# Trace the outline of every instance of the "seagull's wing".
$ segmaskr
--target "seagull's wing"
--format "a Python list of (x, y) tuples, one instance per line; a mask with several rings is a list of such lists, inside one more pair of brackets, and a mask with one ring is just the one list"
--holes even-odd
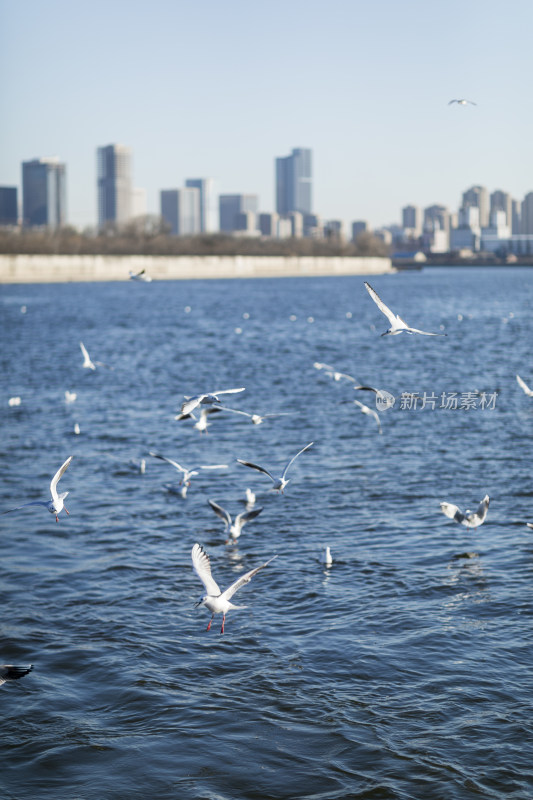
[(52, 479), (50, 486), (51, 496), (54, 502), (58, 499), (57, 488), (56, 490), (57, 484), (72, 460), (72, 456), (70, 456), (62, 465), (56, 473)]
[(378, 307), (387, 318), (392, 326), (397, 327), (400, 320), (405, 326), (405, 323), (386, 306), (372, 287), (365, 281), (364, 284), (371, 297), (374, 301)]
[(304, 452), (310, 448), (314, 443), (315, 442), (311, 442), (299, 451), (296, 455), (292, 457), (286, 465), (284, 469), (281, 477), (284, 479), (286, 475), (288, 470), (297, 457)]
[(447, 502), (441, 502), (440, 507), (443, 513), (448, 517), (454, 520), (459, 523), (462, 523), (465, 518), (465, 514), (455, 505)]
[(283, 412), (271, 413), (262, 415), (260, 416), (264, 419), (271, 418), (283, 416), (294, 415), (299, 413), (301, 412)]
[(490, 498), (486, 494), (482, 501), (480, 502), (476, 511), (476, 516), (483, 521), (486, 515), (489, 506)]
[(177, 462), (173, 460), (163, 456), (150, 451), (149, 455), (164, 461), (170, 464), (174, 467), (180, 472), (185, 473), (191, 470), (188, 470), (183, 467)]
[(216, 465), (200, 465), (193, 468), (194, 469), (210, 470), (211, 469), (224, 469), (228, 468), (228, 465), (224, 464), (220, 464)]
[(192, 549), (191, 554), (194, 570), (204, 585), (206, 590), (209, 595), (220, 596), (220, 589), (218, 585), (211, 575), (211, 569), (209, 556), (197, 542)]
[(237, 458), (237, 462), (245, 466), (249, 467), (267, 475), (274, 483), (276, 480), (270, 472), (264, 468), (251, 462), (245, 461)]
[(24, 666), (16, 665), (0, 665), (0, 685), (9, 680), (14, 680), (19, 679), (33, 670), (33, 665)]
[(456, 99), (453, 99), (449, 101), (448, 105), (458, 102), (460, 102)]
[(407, 326), (406, 326), (408, 331), (413, 332), (411, 333), (416, 333), (429, 336), (447, 336), (447, 334), (445, 333), (436, 333), (428, 332), (417, 329)]
[(227, 411), (233, 413), (234, 413), (245, 416), (251, 418), (252, 414), (243, 411), (221, 406), (220, 405), (213, 408), (217, 410), (218, 411)]
[(533, 523), (527, 522), (526, 524), (529, 528), (533, 529)]
[(517, 381), (519, 385), (523, 390), (527, 396), (533, 397), (533, 392), (530, 388), (521, 377), (517, 374), (516, 377)]
[(245, 387), (240, 387), (242, 388), (237, 388), (226, 390), (222, 390), (213, 392), (213, 395), (217, 396), (223, 394), (232, 394), (239, 393), (245, 391)]
[(313, 366), (317, 369), (324, 369), (333, 373), (336, 370), (331, 366), (321, 362), (314, 362)]
[(197, 396), (186, 398), (184, 402), (181, 407), (181, 414), (188, 414), (192, 411), (200, 404), (202, 399), (206, 395), (197, 395)]
[(377, 423), (380, 435), (382, 432), (382, 430), (379, 416), (375, 410), (357, 400), (352, 401), (360, 408), (362, 413), (373, 416)]
[(261, 506), (260, 508), (254, 509), (247, 512), (244, 512), (237, 515), (235, 522), (238, 527), (240, 521), (242, 527), (247, 521), (253, 519), (261, 513), (263, 509)]
[(30, 506), (38, 506), (36, 505), (47, 507), (49, 502), (45, 501), (31, 501), (33, 502), (26, 503), (20, 506), (1, 512), (3, 514), (11, 513), (12, 512)]
[(86, 366), (91, 369), (95, 370), (95, 366), (90, 358), (90, 357), (87, 350), (84, 345), (83, 342), (80, 342), (80, 346), (84, 359), (84, 366)]
[(244, 574), (221, 594), (221, 598), (228, 600), (234, 595), (236, 591), (251, 580), (254, 575), (273, 561), (278, 556), (276, 555), (266, 562)]
[(231, 525), (232, 521), (230, 514), (223, 508), (218, 504), (212, 500), (208, 499), (208, 503), (217, 516), (222, 519), (225, 523), (226, 528)]

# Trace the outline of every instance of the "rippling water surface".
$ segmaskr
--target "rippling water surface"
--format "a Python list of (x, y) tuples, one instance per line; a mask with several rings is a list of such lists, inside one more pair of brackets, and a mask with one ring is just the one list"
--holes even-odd
[[(458, 798), (529, 798), (533, 795), (532, 698), (533, 533), (524, 523), (533, 520), (531, 471), (533, 403), (516, 384), (517, 372), (533, 387), (533, 270), (507, 269), (438, 269), (369, 278), (386, 303), (417, 328), (447, 331), (448, 337), (379, 336), (388, 326), (358, 277), (307, 279), (3, 286), (0, 296), (2, 326), (1, 507), (47, 498), (51, 476), (69, 454), (74, 457), (58, 488), (70, 493), (58, 525), (44, 508), (31, 507), (0, 518), (2, 610), (0, 663), (35, 663), (34, 673), (0, 688), (2, 731), (0, 782), (3, 798), (292, 798)], [(214, 575), (222, 587), (275, 554), (279, 556), (234, 598), (249, 608), (229, 613), (223, 637), (218, 616), (207, 634), (208, 610), (193, 608), (203, 589), (191, 566), (190, 550), (199, 541), (210, 554)], [(258, 425), (228, 412), (212, 415), (208, 436), (173, 418), (186, 394), (240, 386), (247, 392), (226, 398), (229, 406), (256, 413), (294, 412)], [(383, 432), (351, 402), (355, 397), (375, 407), (373, 398), (313, 368), (318, 360), (396, 395), (395, 407), (380, 414)], [(210, 497), (236, 515), (250, 486), (264, 512), (246, 526), (236, 546), (226, 545), (222, 524), (206, 503)], [(441, 500), (472, 509), (486, 493), (492, 498), (486, 523), (469, 531), (440, 513)], [(236, 458), (254, 461), (278, 473), (288, 459), (311, 440), (316, 444), (293, 464), (284, 496), (269, 491), (269, 478), (236, 463)], [(182, 499), (175, 469), (147, 455), (151, 449), (184, 464), (229, 464), (228, 470), (200, 472)], [(453, 393), (474, 393), (476, 408), (442, 409)], [(111, 368), (83, 369), (79, 341)], [(403, 408), (402, 393), (425, 394), (427, 407)], [(323, 546), (330, 546), (335, 563), (328, 570), (318, 562)], [(64, 391), (77, 392), (75, 403), (65, 404)], [(20, 406), (7, 406), (12, 396), (21, 396)]]

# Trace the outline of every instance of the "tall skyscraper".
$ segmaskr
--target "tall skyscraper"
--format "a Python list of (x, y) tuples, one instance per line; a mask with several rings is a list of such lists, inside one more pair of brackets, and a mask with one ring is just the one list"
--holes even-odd
[(524, 198), (521, 205), (521, 234), (533, 234), (533, 192), (529, 192)]
[(479, 208), (479, 220), (481, 226), (487, 226), (489, 222), (489, 201), (487, 187), (479, 186), (474, 186), (463, 193), (461, 207), (475, 207)]
[(258, 207), (258, 196), (247, 194), (238, 194), (234, 195), (219, 195), (219, 209), (220, 231), (225, 232), (232, 232), (239, 229), (237, 226), (242, 223), (238, 219), (238, 215), (243, 213), (250, 212), (257, 215)]
[(97, 148), (97, 180), (98, 202), (98, 226), (102, 228), (107, 222), (124, 223), (132, 217), (132, 198), (131, 153), (129, 148), (119, 144), (112, 144)]
[(160, 202), (161, 216), (170, 226), (170, 233), (174, 235), (194, 235), (200, 233), (200, 192), (194, 186), (180, 189), (162, 190), (160, 194)]
[(411, 231), (413, 236), (419, 236), (422, 231), (422, 216), (420, 207), (409, 205), (402, 209), (402, 227)]
[(66, 224), (66, 166), (56, 157), (30, 160), (22, 163), (23, 225), (28, 227), (43, 226), (55, 229)]
[(490, 220), (492, 225), (492, 218), (494, 213), (498, 211), (504, 211), (506, 215), (506, 222), (510, 227), (512, 224), (512, 199), (510, 194), (500, 190), (495, 190), (490, 196)]
[(14, 226), (18, 224), (18, 206), (17, 187), (12, 187), (0, 186), (0, 226)]
[(217, 210), (217, 205), (215, 191), (215, 183), (213, 179), (209, 178), (200, 178), (196, 179), (186, 179), (185, 186), (189, 188), (196, 188), (199, 190), (200, 206), (200, 233), (206, 233), (213, 232), (218, 230)]
[(276, 210), (279, 215), (286, 215), (294, 211), (304, 214), (312, 214), (312, 149), (300, 148), (292, 149), (292, 154), (285, 157), (276, 158)]

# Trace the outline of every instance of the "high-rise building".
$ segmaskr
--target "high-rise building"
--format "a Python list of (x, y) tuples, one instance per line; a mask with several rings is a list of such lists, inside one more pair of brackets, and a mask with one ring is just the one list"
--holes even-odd
[(200, 190), (192, 186), (180, 189), (164, 190), (160, 191), (160, 204), (161, 216), (170, 226), (170, 233), (174, 235), (194, 235), (200, 233)]
[(489, 222), (489, 199), (486, 187), (480, 186), (474, 186), (463, 193), (461, 207), (475, 207), (479, 208), (479, 220), (481, 226), (487, 226)]
[(23, 225), (28, 227), (39, 226), (44, 226), (55, 229), (66, 224), (66, 166), (56, 157), (30, 160), (22, 163), (22, 182), (23, 208), (22, 217)]
[(533, 192), (529, 192), (524, 198), (521, 205), (521, 234), (533, 234)]
[(258, 214), (257, 223), (258, 229), (263, 237), (277, 237), (277, 228), (279, 219), (279, 215), (275, 212), (268, 212)]
[(258, 196), (249, 194), (238, 194), (234, 195), (219, 195), (219, 209), (220, 231), (225, 232), (233, 232), (238, 224), (237, 215), (247, 212), (251, 212), (257, 215), (258, 207)]
[(189, 188), (196, 188), (199, 190), (200, 205), (200, 233), (206, 233), (213, 232), (218, 230), (217, 210), (217, 206), (214, 180), (210, 178), (200, 178), (196, 179), (186, 179), (185, 186)]
[(290, 156), (276, 158), (276, 210), (278, 214), (285, 216), (294, 211), (304, 214), (312, 214), (312, 150), (307, 148), (294, 148)]
[(412, 205), (408, 205), (402, 209), (402, 227), (409, 231), (409, 236), (416, 237), (420, 235), (422, 231), (422, 217), (421, 210), (419, 207)]
[(492, 226), (493, 213), (499, 211), (504, 211), (506, 215), (506, 222), (510, 227), (512, 223), (512, 199), (510, 194), (500, 190), (495, 190), (490, 196), (490, 210), (489, 219)]
[(0, 226), (14, 226), (18, 224), (18, 196), (17, 187), (0, 186)]
[(97, 181), (98, 203), (98, 226), (101, 227), (110, 222), (120, 224), (129, 220), (132, 215), (132, 198), (133, 192), (131, 172), (131, 150), (127, 147), (117, 143), (97, 148)]
[(352, 241), (355, 242), (359, 234), (367, 232), (369, 229), (368, 223), (362, 220), (360, 221), (354, 221), (351, 226), (352, 232)]
[(147, 214), (147, 196), (146, 189), (141, 187), (136, 187), (132, 190), (131, 213), (132, 218), (145, 217)]

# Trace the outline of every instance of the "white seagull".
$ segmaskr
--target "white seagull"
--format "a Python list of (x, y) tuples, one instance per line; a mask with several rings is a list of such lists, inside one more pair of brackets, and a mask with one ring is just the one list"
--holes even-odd
[(129, 280), (135, 280), (145, 282), (151, 282), (152, 278), (146, 274), (145, 268), (136, 273), (130, 270), (129, 273)]
[(80, 342), (80, 346), (82, 353), (84, 357), (83, 367), (88, 369), (95, 370), (96, 368), (95, 364), (94, 364), (89, 355), (87, 350), (82, 342)]
[(254, 413), (250, 413), (222, 406), (216, 406), (217, 410), (226, 411), (244, 416), (250, 419), (254, 425), (258, 425), (263, 423), (265, 419), (289, 415), (296, 412), (286, 412), (272, 413), (260, 415)]
[(284, 489), (290, 480), (285, 478), (290, 467), (297, 457), (310, 448), (314, 444), (311, 442), (302, 449), (288, 461), (280, 477), (274, 477), (269, 471), (262, 467), (253, 463), (239, 459), (237, 459), (238, 463), (256, 470), (265, 474), (273, 481), (273, 489), (282, 493), (284, 493)]
[(33, 670), (33, 665), (22, 666), (18, 665), (0, 665), (0, 685), (4, 684), (7, 681), (20, 679), (22, 677), (26, 675)]
[(189, 468), (184, 467), (175, 461), (153, 452), (149, 452), (149, 455), (153, 457), (167, 462), (180, 472), (183, 476), (180, 483), (187, 487), (189, 486), (191, 477), (199, 474), (197, 470), (223, 469), (227, 469), (228, 465), (224, 464), (212, 465), (200, 465)]
[(378, 427), (379, 434), (382, 434), (382, 429), (379, 416), (375, 410), (357, 400), (352, 401), (358, 406), (360, 410), (363, 414), (373, 416), (377, 423)]
[(233, 394), (245, 391), (245, 387), (226, 390), (221, 390), (211, 393), (207, 393), (189, 397), (185, 395), (185, 401), (182, 405), (181, 410), (181, 414), (188, 414), (201, 404), (211, 405), (216, 404), (220, 404), (219, 395), (226, 394)]
[(233, 543), (239, 538), (242, 528), (246, 523), (259, 515), (263, 509), (262, 507), (252, 510), (240, 513), (236, 517), (234, 523), (228, 511), (212, 500), (208, 499), (208, 503), (217, 516), (223, 520), (225, 524), (225, 531), (229, 530), (230, 539), (226, 543), (230, 541)]
[(204, 585), (207, 593), (195, 604), (195, 608), (204, 605), (213, 613), (207, 628), (209, 632), (215, 614), (223, 613), (221, 631), (223, 635), (226, 614), (229, 610), (246, 608), (246, 606), (239, 606), (232, 604), (230, 600), (237, 590), (250, 581), (254, 575), (273, 561), (278, 556), (274, 556), (266, 562), (244, 574), (222, 593), (218, 585), (212, 577), (209, 556), (201, 546), (197, 543), (193, 546), (191, 554), (194, 570)]
[(529, 387), (517, 373), (516, 378), (519, 385), (523, 390), (525, 394), (529, 397), (533, 397), (533, 390), (529, 388)]
[(320, 561), (324, 566), (328, 567), (332, 566), (333, 560), (331, 554), (330, 547), (326, 546), (323, 550), (321, 554)]
[(490, 500), (487, 494), (480, 503), (475, 512), (468, 510), (464, 513), (455, 505), (447, 502), (441, 502), (440, 507), (443, 513), (448, 517), (459, 523), (464, 525), (468, 528), (475, 528), (481, 525), (485, 520)]
[(256, 496), (254, 492), (249, 488), (246, 488), (245, 495), (246, 499), (245, 500), (247, 510), (251, 510), (255, 504), (256, 500)]
[(320, 362), (314, 362), (313, 366), (319, 370), (324, 370), (326, 375), (331, 378), (337, 382), (343, 379), (356, 383), (358, 381), (353, 377), (345, 373), (335, 370), (335, 368), (327, 364)]
[(57, 484), (72, 460), (72, 455), (61, 466), (52, 479), (50, 484), (51, 500), (47, 501), (35, 501), (27, 503), (15, 508), (2, 512), (4, 514), (9, 513), (30, 506), (40, 505), (46, 507), (50, 513), (55, 514), (56, 522), (58, 522), (58, 515), (63, 508), (68, 515), (69, 513), (64, 505), (64, 500), (70, 492), (64, 492), (58, 495), (57, 488)]
[(468, 104), (477, 105), (475, 102), (467, 99), (462, 98), (460, 99), (453, 99), (449, 101), (448, 105), (455, 103), (456, 103), (463, 106)]
[(396, 335), (403, 332), (411, 334), (415, 333), (432, 336), (446, 336), (446, 333), (431, 333), (410, 327), (402, 320), (400, 316), (396, 315), (386, 306), (372, 287), (365, 281), (364, 284), (371, 297), (382, 312), (387, 318), (391, 326), (382, 336), (389, 335)]

